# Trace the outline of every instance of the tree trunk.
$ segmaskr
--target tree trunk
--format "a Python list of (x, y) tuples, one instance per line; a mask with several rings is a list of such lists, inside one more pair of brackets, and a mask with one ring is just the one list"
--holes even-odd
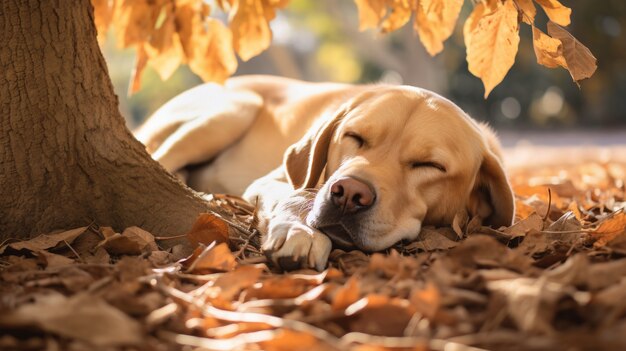
[(136, 224), (156, 235), (173, 235), (183, 233), (189, 228), (199, 212), (209, 210), (208, 204), (194, 192), (180, 183), (150, 158), (143, 146), (130, 134), (118, 109), (118, 99), (114, 93), (105, 62), (97, 43), (92, 6), (89, 0), (55, 1), (25, 0), (12, 0), (0, 2), (0, 239), (23, 238), (39, 233), (96, 223), (120, 229)]

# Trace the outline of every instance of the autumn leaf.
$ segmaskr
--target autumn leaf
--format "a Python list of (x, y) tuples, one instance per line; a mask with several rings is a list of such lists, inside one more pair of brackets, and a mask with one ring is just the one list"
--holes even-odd
[(581, 80), (591, 77), (597, 69), (596, 59), (588, 48), (581, 43), (567, 31), (554, 22), (550, 21), (547, 26), (549, 35), (556, 39), (560, 40), (563, 46), (563, 55), (569, 71), (574, 81), (578, 82)]
[(593, 247), (600, 247), (604, 246), (611, 241), (626, 232), (626, 213), (622, 212), (618, 212), (613, 216), (608, 218), (601, 223), (596, 229), (591, 232), (591, 234), (596, 240)]
[(151, 35), (150, 40), (145, 43), (143, 48), (149, 59), (148, 64), (155, 69), (160, 76), (162, 80), (167, 80), (175, 71), (183, 60), (184, 56), (180, 37), (176, 29), (176, 20), (173, 3), (168, 3), (162, 9), (160, 16), (164, 20), (156, 23), (157, 27), (153, 34)]
[(419, 35), (420, 40), (430, 55), (434, 56), (443, 50), (443, 42), (450, 37), (453, 31), (463, 4), (463, 0), (422, 0), (418, 3), (414, 25), (414, 29)]
[(336, 311), (343, 310), (347, 307), (355, 302), (359, 299), (360, 295), (359, 285), (357, 276), (355, 275), (348, 279), (344, 286), (338, 289), (333, 298), (331, 308)]
[(386, 7), (385, 0), (354, 0), (358, 10), (359, 20), (359, 30), (363, 31), (367, 29), (372, 29), (376, 28), (382, 19), (385, 15), (386, 11)]
[(232, 271), (237, 265), (235, 258), (229, 249), (227, 244), (223, 243), (215, 245), (215, 243), (208, 246), (199, 245), (193, 252), (192, 255), (181, 262), (186, 269), (190, 272), (217, 271)]
[(551, 21), (563, 26), (569, 26), (570, 22), (571, 9), (563, 5), (557, 0), (535, 0), (543, 9)]
[(115, 23), (117, 38), (117, 42), (122, 48), (126, 48), (132, 45), (142, 44), (148, 40), (153, 31), (162, 6), (167, 1), (163, 0), (150, 1), (152, 0), (134, 0), (130, 6), (126, 1), (117, 1), (115, 9)]
[(188, 239), (195, 248), (200, 244), (208, 245), (215, 241), (218, 243), (224, 243), (228, 242), (229, 235), (228, 232), (228, 226), (226, 222), (215, 214), (209, 213), (204, 213), (198, 216), (191, 229), (186, 235)]
[(243, 61), (247, 61), (251, 58), (257, 55), (269, 47), (272, 37), (269, 23), (275, 16), (275, 9), (285, 7), (288, 1), (284, 0), (242, 0), (235, 2), (230, 17), (229, 24), (233, 34), (232, 40), (234, 48)]
[(533, 0), (516, 0), (516, 3), (519, 7), (523, 14), (522, 15), (522, 20), (526, 23), (530, 25), (533, 25), (536, 14), (536, 8), (534, 4), (533, 5)]
[(550, 37), (534, 26), (532, 27), (533, 33), (533, 46), (538, 63), (549, 68), (554, 68), (560, 66), (567, 69), (567, 64), (563, 55), (563, 50), (561, 41)]
[(146, 252), (154, 251), (158, 249), (155, 240), (154, 236), (150, 233), (138, 227), (133, 226), (125, 229), (121, 234), (117, 233), (105, 238), (96, 248), (103, 247), (111, 254), (118, 255), (137, 255)]
[(495, 11), (484, 16), (478, 20), (475, 27), (470, 33), (469, 44), (467, 48), (467, 57), (469, 72), (482, 79), (485, 89), (485, 99), (493, 89), (493, 88), (501, 82), (514, 63), (520, 38), (519, 33), (518, 12), (513, 1), (506, 1), (503, 5), (499, 5)]
[(405, 0), (388, 0), (388, 4), (391, 10), (387, 17), (382, 21), (381, 26), (383, 33), (388, 33), (396, 30), (400, 28), (406, 24), (410, 20), (413, 10), (412, 5), (409, 1)]
[(113, 19), (115, 10), (114, 1), (108, 0), (91, 0), (92, 4), (94, 8), (94, 21), (98, 34), (97, 33), (99, 45), (103, 45), (110, 25)]
[(23, 250), (23, 249), (35, 252), (42, 250), (51, 249), (60, 246), (65, 245), (65, 243), (71, 243), (78, 237), (87, 231), (87, 226), (51, 234), (42, 234), (32, 239), (25, 241), (11, 243), (0, 248), (0, 255), (8, 248), (15, 250)]

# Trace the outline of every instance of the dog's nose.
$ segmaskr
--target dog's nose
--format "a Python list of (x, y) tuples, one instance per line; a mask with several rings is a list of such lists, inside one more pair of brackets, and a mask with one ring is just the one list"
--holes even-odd
[(377, 196), (371, 186), (360, 180), (358, 180), (352, 177), (345, 177), (337, 180), (331, 185), (330, 190), (331, 199), (336, 206), (341, 209), (343, 213), (354, 213), (372, 206)]

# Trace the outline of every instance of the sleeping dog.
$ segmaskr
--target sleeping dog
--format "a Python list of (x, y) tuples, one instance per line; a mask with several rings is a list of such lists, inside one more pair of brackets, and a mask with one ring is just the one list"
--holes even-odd
[(203, 192), (239, 194), (252, 203), (258, 201), (264, 250), (273, 261), (285, 268), (310, 267), (320, 270), (325, 267), (332, 244), (372, 251), (386, 249), (399, 240), (417, 238), (423, 225), (449, 225), (460, 210), (482, 218), (484, 224), (496, 227), (510, 225), (514, 214), (513, 195), (502, 166), (499, 143), (490, 128), (476, 122), (450, 101), (432, 92), (414, 87), (379, 84), (357, 85), (306, 82), (269, 76), (248, 76), (229, 79), (225, 85), (205, 84), (187, 91), (171, 100), (150, 117), (135, 135), (167, 171), (181, 174), (190, 187)]

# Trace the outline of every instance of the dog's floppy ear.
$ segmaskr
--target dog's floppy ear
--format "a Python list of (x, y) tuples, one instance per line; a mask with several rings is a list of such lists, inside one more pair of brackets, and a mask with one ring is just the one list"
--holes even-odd
[(502, 164), (493, 152), (487, 149), (483, 158), (482, 163), (475, 181), (474, 187), (470, 195), (469, 204), (469, 211), (472, 216), (478, 216), (482, 218), (484, 224), (497, 228), (504, 226), (511, 226), (514, 214), (514, 202), (513, 193), (505, 174)]
[(287, 178), (290, 184), (296, 189), (314, 188), (317, 183), (326, 164), (329, 146), (335, 129), (347, 111), (347, 107), (344, 106), (334, 115), (326, 119), (316, 128), (311, 128), (305, 136), (287, 149), (284, 155), (284, 165)]

